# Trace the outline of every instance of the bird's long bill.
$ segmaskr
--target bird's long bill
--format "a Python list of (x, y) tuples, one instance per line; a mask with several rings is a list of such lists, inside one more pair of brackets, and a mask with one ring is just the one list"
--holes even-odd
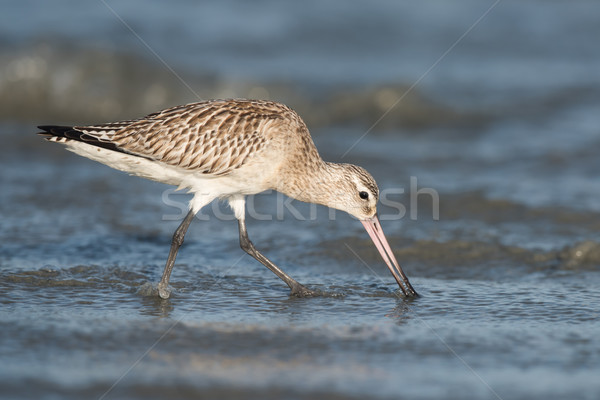
[(370, 219), (360, 221), (362, 223), (381, 255), (405, 296), (417, 296), (417, 294), (410, 283), (407, 277), (398, 263), (389, 245), (379, 222), (377, 214)]

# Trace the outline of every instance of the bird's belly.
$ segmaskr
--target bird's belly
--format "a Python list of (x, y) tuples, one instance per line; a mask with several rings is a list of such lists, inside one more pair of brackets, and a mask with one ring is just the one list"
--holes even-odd
[(137, 176), (163, 183), (174, 185), (180, 185), (186, 179), (186, 173), (180, 169), (165, 164), (140, 157), (99, 147), (73, 140), (68, 140), (65, 144), (67, 149), (77, 154), (101, 163), (115, 169), (123, 171), (131, 175)]
[(197, 174), (185, 179), (180, 186), (181, 188), (186, 187), (192, 192), (198, 194), (203, 193), (222, 198), (234, 195), (249, 195), (259, 193), (269, 189), (270, 187), (267, 180), (262, 179), (259, 174), (253, 174), (246, 170), (241, 171), (235, 171), (223, 176), (213, 176), (201, 174)]

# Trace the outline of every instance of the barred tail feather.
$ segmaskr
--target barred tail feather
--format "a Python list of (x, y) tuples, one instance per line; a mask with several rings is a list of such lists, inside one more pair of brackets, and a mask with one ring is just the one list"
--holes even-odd
[(65, 143), (69, 140), (73, 140), (111, 150), (122, 152), (124, 152), (114, 144), (106, 141), (101, 141), (97, 138), (78, 130), (71, 126), (42, 125), (37, 127), (44, 132), (38, 132), (39, 135), (52, 142)]

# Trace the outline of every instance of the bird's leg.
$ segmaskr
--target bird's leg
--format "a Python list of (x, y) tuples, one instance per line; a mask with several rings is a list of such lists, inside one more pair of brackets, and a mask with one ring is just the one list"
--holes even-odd
[(320, 293), (311, 290), (305, 287), (285, 273), (278, 267), (255, 248), (253, 243), (249, 239), (244, 218), (238, 219), (239, 229), (240, 245), (243, 250), (267, 267), (281, 279), (290, 287), (292, 295), (300, 297), (316, 296)]
[(178, 251), (184, 240), (184, 237), (195, 215), (194, 211), (190, 210), (182, 222), (176, 230), (172, 238), (172, 242), (169, 254), (161, 280), (158, 285), (158, 292), (160, 297), (164, 299), (169, 298), (170, 294), (168, 287), (170, 277)]

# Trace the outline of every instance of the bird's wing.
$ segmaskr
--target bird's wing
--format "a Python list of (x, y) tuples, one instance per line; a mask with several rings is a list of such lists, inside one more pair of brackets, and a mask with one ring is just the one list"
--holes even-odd
[(72, 128), (81, 133), (86, 142), (97, 141), (99, 145), (113, 144), (117, 150), (175, 166), (211, 175), (224, 175), (243, 165), (249, 157), (264, 148), (269, 136), (264, 133), (274, 122), (281, 119), (282, 105), (273, 102), (241, 100), (219, 100), (184, 105), (164, 110), (134, 121), (128, 121), (90, 126), (77, 126)]

